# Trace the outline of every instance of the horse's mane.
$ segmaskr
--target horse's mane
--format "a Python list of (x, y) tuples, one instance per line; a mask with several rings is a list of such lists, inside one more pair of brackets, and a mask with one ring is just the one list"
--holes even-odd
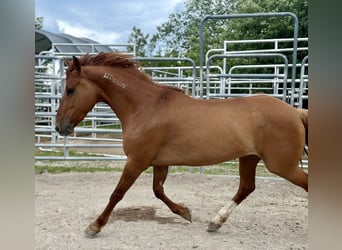
[(139, 65), (138, 62), (132, 60), (132, 56), (120, 53), (114, 52), (99, 52), (101, 53), (95, 55), (87, 54), (79, 58), (79, 59), (81, 66), (100, 66), (121, 67), (126, 67), (124, 68), (136, 67), (136, 69)]
[[(132, 60), (132, 56), (130, 55), (120, 53), (116, 52), (101, 52), (95, 55), (87, 54), (79, 58), (80, 65), (83, 66), (101, 66), (120, 67), (134, 69), (140, 72), (144, 78), (149, 80), (150, 82), (155, 84), (155, 83), (149, 75), (139, 69), (140, 65), (137, 61)], [(166, 85), (162, 85), (165, 87), (174, 91), (185, 93), (184, 92), (183, 90), (176, 87)]]

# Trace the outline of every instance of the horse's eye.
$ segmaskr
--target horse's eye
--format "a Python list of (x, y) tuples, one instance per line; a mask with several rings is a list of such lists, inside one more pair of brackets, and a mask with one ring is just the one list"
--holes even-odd
[(75, 89), (73, 88), (70, 88), (66, 89), (66, 93), (68, 97), (69, 96), (73, 94)]

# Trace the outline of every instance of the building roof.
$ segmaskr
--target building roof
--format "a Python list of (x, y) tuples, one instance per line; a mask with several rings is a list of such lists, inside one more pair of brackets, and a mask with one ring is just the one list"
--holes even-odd
[[(54, 52), (63, 53), (72, 53), (76, 54), (83, 53), (89, 53), (93, 52), (97, 53), (102, 51), (105, 52), (109, 52), (113, 50), (110, 47), (105, 45), (102, 45), (97, 42), (87, 38), (81, 38), (62, 33), (57, 34), (53, 33), (43, 30), (35, 30), (35, 54), (38, 54), (43, 51), (48, 51), (52, 49), (52, 44), (55, 43), (71, 44), (66, 46), (64, 45), (60, 45), (56, 44), (54, 47)], [(94, 46), (92, 51), (91, 44), (100, 44)], [(90, 44), (87, 46), (84, 44)]]

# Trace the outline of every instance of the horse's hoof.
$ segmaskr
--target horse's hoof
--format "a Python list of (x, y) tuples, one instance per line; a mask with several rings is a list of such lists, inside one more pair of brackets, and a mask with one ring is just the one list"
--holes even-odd
[(99, 230), (96, 226), (95, 228), (91, 223), (85, 230), (85, 232), (86, 236), (90, 238), (94, 238), (100, 231), (100, 228)]
[(210, 222), (207, 229), (207, 232), (215, 232), (222, 226), (219, 224), (215, 224), (217, 223)]
[(192, 222), (192, 218), (191, 211), (188, 207), (183, 208), (185, 209), (184, 214), (183, 212), (182, 217), (186, 220), (190, 222)]

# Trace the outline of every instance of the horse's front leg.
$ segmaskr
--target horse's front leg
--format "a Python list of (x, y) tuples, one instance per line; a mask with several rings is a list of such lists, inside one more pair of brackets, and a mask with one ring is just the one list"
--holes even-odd
[(88, 236), (94, 236), (101, 231), (101, 229), (107, 222), (114, 208), (118, 202), (122, 199), (126, 192), (132, 185), (138, 177), (148, 166), (144, 167), (140, 166), (134, 161), (128, 159), (126, 163), (122, 174), (119, 181), (110, 198), (108, 203), (103, 212), (99, 215), (95, 221), (88, 226), (85, 232)]
[(168, 166), (154, 166), (153, 169), (153, 190), (156, 197), (161, 200), (169, 207), (172, 212), (179, 215), (185, 219), (191, 222), (192, 218), (191, 217), (191, 212), (189, 208), (183, 205), (175, 203), (171, 200), (165, 195), (163, 185), (166, 179), (168, 172)]

